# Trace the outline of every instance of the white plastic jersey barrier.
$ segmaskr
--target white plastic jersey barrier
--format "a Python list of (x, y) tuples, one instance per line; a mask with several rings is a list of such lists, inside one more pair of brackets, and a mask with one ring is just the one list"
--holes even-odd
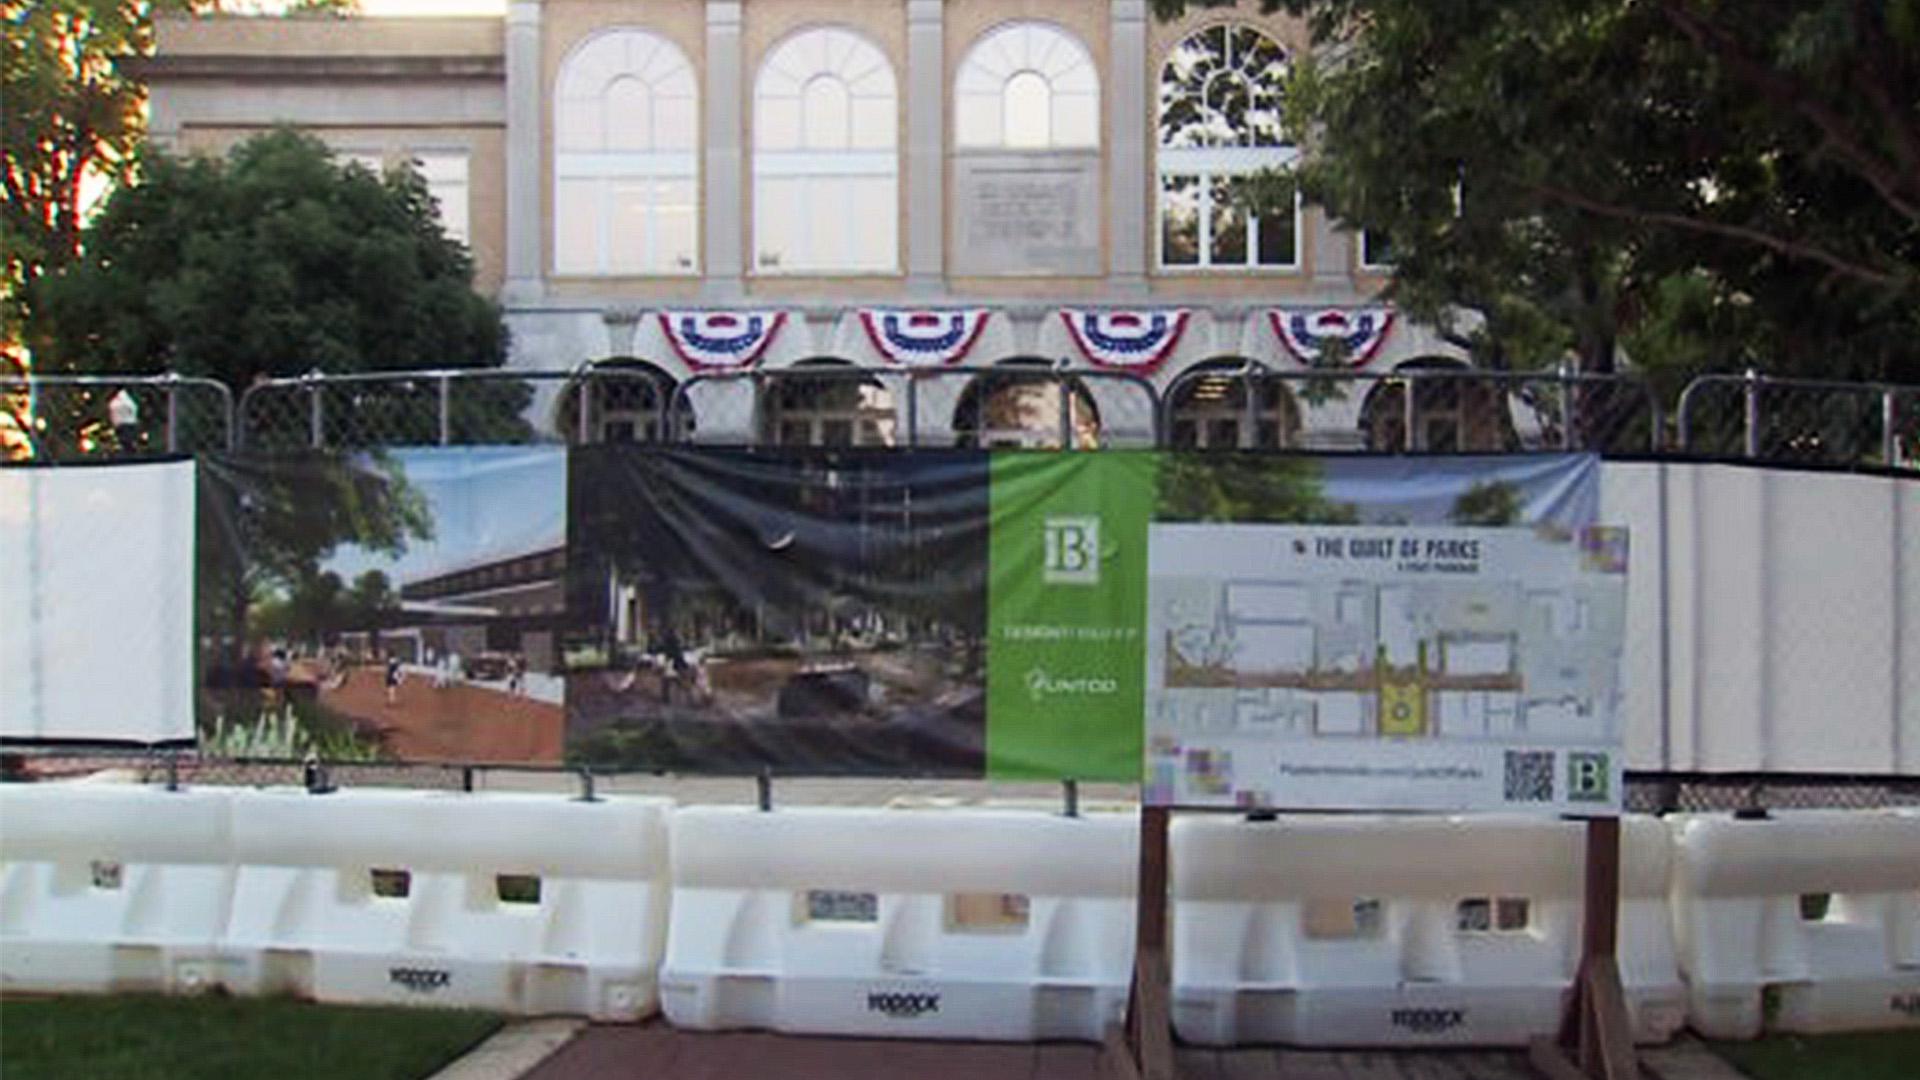
[(661, 981), (663, 1011), (676, 1026), (699, 1029), (758, 1027), (788, 1032), (998, 1040), (1098, 1039), (1124, 1012), (1132, 960), (1138, 823), (1134, 814), (1068, 817), (1033, 811), (969, 809), (924, 810), (690, 807), (674, 814), (672, 927)]
[(229, 794), (216, 791), (175, 792), (133, 786), (59, 783), (0, 785), (0, 988), (10, 991), (75, 992), (144, 991), (188, 992), (210, 988), (218, 979), (218, 948), (232, 891)]
[(258, 791), (235, 795), (233, 836), (237, 874), (226, 942), (228, 983), (243, 994), (291, 993), (324, 1001), (472, 1006), (523, 1014), (569, 1013), (605, 1020), (632, 1020), (652, 1012), (666, 922), (668, 801), (614, 797), (586, 804), (552, 796), (361, 791), (316, 796), (300, 791)]
[[(1188, 1042), (1210, 1045), (1276, 1042), (1304, 1045), (1517, 1045), (1558, 1028), (1576, 969), (1582, 925), (1584, 825), (1539, 818), (1284, 818), (1266, 823), (1207, 816), (1176, 819), (1169, 837), (1173, 902), (1173, 1011), (1176, 1031)], [(1662, 1042), (1682, 1025), (1684, 1009), (1665, 896), (1670, 851), (1663, 825), (1651, 819), (1623, 820), (1618, 960), (1637, 1041)]]
[(1751, 1038), (1766, 1030), (1800, 1033), (1920, 1025), (1920, 815), (1888, 811), (1778, 811), (1766, 819), (1740, 820), (1724, 815), (1675, 819), (1674, 928), (1688, 985), (1690, 1022), (1700, 1033), (1719, 1038)]

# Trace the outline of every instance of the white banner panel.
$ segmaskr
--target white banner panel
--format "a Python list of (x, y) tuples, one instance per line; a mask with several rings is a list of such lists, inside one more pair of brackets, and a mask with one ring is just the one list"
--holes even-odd
[(0, 738), (156, 742), (193, 737), (194, 464), (184, 462), (0, 469), (0, 597), (5, 597), (5, 615), (0, 618)]
[(1147, 721), (1149, 803), (1343, 809), (1616, 812), (1620, 807), (1623, 733), (1620, 672), (1627, 603), (1627, 533), (1618, 528), (1556, 530), (1426, 527), (1155, 524), (1149, 530)]

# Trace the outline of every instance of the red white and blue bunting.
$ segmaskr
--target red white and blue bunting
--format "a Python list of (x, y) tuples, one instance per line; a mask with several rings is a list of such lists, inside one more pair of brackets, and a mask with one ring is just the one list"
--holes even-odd
[(1393, 310), (1384, 306), (1351, 308), (1280, 308), (1270, 310), (1269, 315), (1273, 326), (1282, 343), (1301, 362), (1309, 366), (1321, 366), (1326, 343), (1332, 340), (1344, 340), (1346, 364), (1355, 367), (1363, 366), (1371, 360), (1386, 340), (1394, 318)]
[(1120, 369), (1149, 376), (1172, 354), (1184, 331), (1191, 313), (1187, 308), (1175, 309), (1109, 310), (1063, 309), (1061, 314), (1075, 343), (1091, 363), (1097, 366)]
[(989, 309), (919, 310), (869, 308), (858, 311), (861, 322), (875, 349), (891, 364), (911, 368), (943, 366), (960, 362), (975, 344), (990, 314)]
[(658, 313), (663, 332), (682, 360), (695, 372), (719, 372), (749, 369), (754, 365), (783, 325), (786, 313), (777, 311), (668, 311)]

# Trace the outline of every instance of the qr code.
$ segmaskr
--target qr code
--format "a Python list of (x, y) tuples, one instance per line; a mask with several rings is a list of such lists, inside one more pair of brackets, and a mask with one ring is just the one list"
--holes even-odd
[(1551, 802), (1553, 798), (1553, 771), (1555, 755), (1553, 751), (1510, 751), (1504, 754), (1504, 800), (1510, 802)]

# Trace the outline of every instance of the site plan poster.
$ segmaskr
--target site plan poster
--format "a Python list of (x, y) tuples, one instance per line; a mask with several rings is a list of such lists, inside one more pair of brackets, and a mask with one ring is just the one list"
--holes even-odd
[(1621, 529), (1155, 524), (1149, 529), (1146, 664), (1148, 801), (1161, 804), (1344, 809), (1618, 812), (1622, 749), (1620, 668), (1626, 600), (1627, 537)]

